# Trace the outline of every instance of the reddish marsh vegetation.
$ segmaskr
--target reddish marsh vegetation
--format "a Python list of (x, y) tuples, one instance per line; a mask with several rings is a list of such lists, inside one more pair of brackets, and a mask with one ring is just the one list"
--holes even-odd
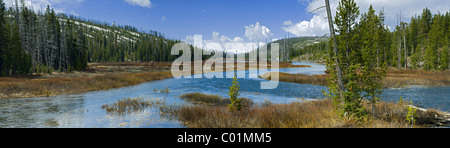
[(164, 79), (173, 77), (170, 71), (168, 71), (170, 64), (164, 63), (159, 64), (151, 63), (106, 63), (104, 64), (90, 64), (91, 69), (87, 72), (56, 73), (51, 75), (46, 75), (23, 77), (0, 77), (0, 99), (13, 99), (18, 98), (41, 97), (51, 96), (63, 94), (69, 94), (80, 93), (90, 91), (111, 89), (135, 85), (146, 82)]
[[(403, 69), (388, 69), (386, 77), (383, 81), (383, 88), (399, 88), (406, 87), (412, 85), (437, 86), (450, 86), (450, 71), (439, 71), (433, 72), (421, 70)], [(329, 76), (328, 74), (320, 75), (314, 75), (312, 76), (304, 74), (296, 74), (280, 73), (279, 80), (283, 82), (297, 83), (302, 84), (309, 84), (325, 86), (327, 85), (327, 79)], [(265, 78), (270, 72), (260, 76)]]
[[(230, 112), (229, 108), (221, 103), (211, 106), (209, 102), (217, 102), (208, 99), (216, 100), (221, 97), (211, 95), (207, 95), (196, 93), (182, 96), (189, 96), (190, 100), (195, 100), (196, 104), (192, 105), (170, 106), (164, 105), (160, 107), (161, 114), (168, 114), (181, 121), (186, 127), (195, 128), (408, 128), (412, 125), (407, 121), (408, 109), (408, 103), (402, 102), (397, 103), (381, 102), (377, 104), (372, 113), (372, 107), (369, 102), (365, 102), (364, 104), (367, 115), (362, 121), (351, 117), (341, 117), (336, 111), (331, 100), (327, 100), (299, 102), (287, 104), (273, 104), (267, 101), (261, 105), (256, 104), (246, 105), (240, 112)], [(437, 124), (445, 117), (444, 113), (432, 109), (430, 110), (418, 110), (415, 114), (415, 127), (427, 127)]]

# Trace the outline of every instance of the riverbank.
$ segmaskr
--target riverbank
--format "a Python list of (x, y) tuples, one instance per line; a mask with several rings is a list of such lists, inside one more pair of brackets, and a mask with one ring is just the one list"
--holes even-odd
[[(55, 72), (52, 74), (44, 74), (19, 77), (0, 77), (0, 99), (13, 99), (24, 98), (45, 97), (61, 95), (82, 93), (92, 91), (105, 90), (118, 88), (136, 85), (157, 80), (167, 79), (173, 77), (171, 71), (172, 62), (135, 62), (131, 63), (125, 62), (117, 62), (113, 63), (88, 63), (89, 70), (82, 72)], [(299, 65), (293, 65), (289, 63), (280, 63), (279, 68), (294, 68), (309, 67), (311, 66)], [(246, 62), (246, 70), (250, 67), (254, 67), (258, 68), (259, 64)], [(235, 70), (242, 70), (237, 68), (238, 63), (236, 61), (235, 66)], [(193, 65), (191, 74), (195, 74)], [(271, 68), (269, 64), (267, 68)]]
[[(393, 68), (387, 70), (387, 74), (385, 79), (383, 81), (383, 89), (396, 88), (402, 88), (414, 85), (429, 86), (450, 86), (450, 71), (439, 71), (433, 72), (421, 70), (405, 69), (391, 69)], [(314, 75), (298, 74), (280, 73), (279, 81), (284, 82), (304, 84), (310, 84), (323, 86), (327, 86), (327, 79), (330, 75), (326, 74), (320, 75)], [(260, 77), (266, 77), (270, 74), (274, 74), (269, 72)]]
[[(174, 105), (170, 106), (166, 105), (159, 106), (161, 114), (170, 116), (182, 122), (183, 126), (190, 128), (411, 128), (411, 124), (406, 120), (408, 112), (407, 106), (410, 104), (403, 102), (396, 103), (384, 102), (380, 102), (376, 105), (372, 113), (372, 105), (367, 102), (363, 103), (367, 114), (366, 119), (359, 121), (350, 117), (344, 118), (340, 117), (333, 106), (332, 101), (327, 99), (323, 100), (313, 101), (297, 102), (286, 104), (274, 104), (268, 101), (261, 104), (246, 105), (241, 112), (230, 112), (226, 104), (219, 103), (212, 105), (208, 99), (217, 100), (218, 96), (197, 93), (193, 94), (187, 94), (183, 96), (194, 96), (185, 100), (193, 104), (182, 105), (180, 106)], [(448, 123), (447, 118), (449, 118), (447, 114), (431, 109), (427, 110), (417, 110), (414, 127), (417, 128), (443, 126), (441, 122)], [(202, 99), (196, 99), (197, 96)], [(202, 101), (206, 103), (199, 103)]]
[(101, 90), (105, 90), (129, 86), (140, 84), (146, 82), (165, 79), (172, 77), (170, 70), (171, 63), (167, 62), (156, 62), (158, 63), (149, 62), (147, 63), (89, 63), (90, 68), (86, 71), (80, 72), (56, 72), (52, 74), (46, 74), (23, 77), (0, 77), (0, 99), (32, 98), (33, 97), (46, 97), (60, 95), (81, 93), (85, 92)]

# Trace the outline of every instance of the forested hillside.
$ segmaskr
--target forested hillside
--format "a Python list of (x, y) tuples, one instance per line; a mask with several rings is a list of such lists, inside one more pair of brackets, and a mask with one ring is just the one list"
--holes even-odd
[(278, 43), (280, 47), (280, 56), (284, 61), (299, 57), (300, 56), (305, 55), (312, 56), (308, 59), (303, 59), (306, 60), (314, 60), (325, 59), (324, 57), (326, 54), (328, 50), (328, 44), (329, 38), (327, 37), (294, 37), (296, 38), (291, 38), (278, 40), (271, 43)]
[(136, 28), (129, 26), (122, 26), (115, 24), (102, 23), (94, 21), (88, 21), (76, 17), (63, 14), (56, 14), (54, 10), (49, 7), (46, 8), (45, 12), (36, 12), (25, 6), (23, 1), (19, 1), (15, 0), (15, 5), (11, 8), (6, 8), (3, 0), (0, 0), (0, 63), (1, 75), (10, 75), (40, 73), (50, 73), (56, 70), (62, 71), (85, 70), (88, 62), (113, 62), (136, 61), (172, 61), (175, 57), (170, 55), (171, 46), (180, 41), (167, 39), (160, 33), (155, 31), (139, 32)]
[[(342, 29), (338, 30), (339, 36), (338, 40), (342, 41), (338, 43), (339, 49), (346, 52), (344, 61), (359, 63), (368, 57), (363, 53), (368, 50), (374, 57), (374, 63), (377, 67), (385, 64), (388, 66), (398, 68), (406, 68), (423, 69), (431, 71), (442, 70), (448, 70), (450, 63), (449, 55), (450, 45), (450, 12), (434, 14), (427, 8), (423, 9), (423, 12), (419, 15), (412, 17), (409, 24), (399, 20), (399, 23), (392, 32), (384, 23), (384, 12), (381, 10), (377, 16), (375, 9), (370, 8), (368, 12), (360, 16), (360, 22), (353, 22), (352, 27), (345, 24), (338, 24), (344, 26)], [(327, 42), (328, 38), (325, 38), (319, 42), (307, 43), (315, 39), (307, 37), (302, 40), (294, 38), (277, 41), (280, 45), (280, 52), (284, 54), (284, 44), (286, 44), (291, 59), (305, 54), (315, 60), (319, 60), (316, 58), (324, 58), (322, 55), (330, 50), (329, 45)], [(359, 14), (354, 16), (358, 18)]]
[[(162, 61), (173, 61), (178, 56), (171, 56), (170, 51), (172, 46), (180, 41), (165, 38), (163, 34), (156, 31), (143, 31), (127, 25), (120, 25), (89, 20), (57, 13), (49, 7), (37, 12), (25, 6), (23, 1), (16, 0), (13, 7), (7, 8), (2, 0), (0, 0), (0, 76), (10, 75), (40, 73), (49, 73), (56, 71), (86, 70), (88, 62), (131, 62)], [(373, 62), (377, 67), (383, 65), (400, 68), (422, 68), (428, 70), (448, 70), (450, 62), (449, 54), (450, 40), (450, 12), (434, 14), (426, 7), (421, 15), (412, 17), (410, 23), (400, 21), (394, 31), (390, 31), (384, 23), (384, 15), (382, 11), (377, 16), (373, 9), (361, 16), (357, 15), (361, 21), (337, 31), (342, 41), (338, 43), (340, 50), (346, 50), (345, 61), (361, 62), (365, 57), (364, 52), (369, 48), (375, 58)], [(280, 45), (280, 60), (287, 61), (298, 56), (307, 55), (313, 60), (323, 59), (329, 49), (328, 38), (308, 37), (299, 37), (274, 41)]]
[(450, 61), (449, 57), (450, 43), (450, 11), (443, 14), (439, 13), (433, 15), (428, 8), (423, 9), (423, 14), (412, 17), (409, 24), (400, 20), (394, 31), (391, 32), (384, 24), (384, 12), (380, 11), (378, 16), (371, 6), (366, 14), (361, 15), (360, 22), (355, 22), (353, 27), (346, 27), (345, 24), (337, 24), (343, 26), (351, 29), (337, 30), (339, 34), (338, 43), (340, 50), (345, 49), (347, 53), (343, 61), (358, 63), (369, 57), (373, 59), (373, 64), (378, 67), (384, 64), (388, 66), (399, 68), (421, 68), (432, 71), (439, 70), (448, 70)]

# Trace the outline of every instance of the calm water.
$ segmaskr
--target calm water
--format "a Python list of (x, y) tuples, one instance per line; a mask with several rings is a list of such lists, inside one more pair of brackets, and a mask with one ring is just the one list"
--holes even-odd
[[(124, 98), (142, 97), (156, 99), (163, 99), (170, 104), (180, 104), (185, 103), (177, 97), (186, 93), (199, 92), (209, 94), (216, 94), (226, 97), (233, 79), (169, 79), (151, 82), (129, 87), (104, 91), (98, 91), (72, 95), (64, 95), (46, 98), (37, 98), (10, 100), (0, 100), (0, 127), (105, 127), (109, 128), (120, 127), (163, 128), (181, 127), (179, 122), (160, 116), (159, 111), (155, 109), (149, 109), (125, 115), (119, 115), (109, 114), (100, 107), (105, 104), (113, 103)], [(326, 88), (321, 86), (297, 84), (280, 82), (278, 88), (273, 90), (260, 90), (260, 82), (267, 81), (257, 78), (247, 78), (239, 80), (241, 87), (241, 96), (252, 99), (258, 103), (269, 100), (275, 103), (288, 103), (299, 100), (295, 98), (312, 99), (319, 99), (324, 98), (321, 91)], [(396, 101), (402, 96), (406, 100), (413, 100), (418, 106), (428, 108), (437, 108), (443, 111), (450, 111), (449, 105), (450, 98), (448, 95), (450, 91), (450, 87), (423, 87), (415, 86), (405, 89), (390, 89), (385, 91), (383, 100)], [(294, 68), (280, 69), (280, 72), (293, 73), (302, 73), (312, 75), (324, 73), (325, 66), (312, 63), (307, 63), (297, 62), (296, 65), (311, 65), (311, 68)], [(154, 88), (161, 90), (167, 87), (171, 90), (169, 94), (153, 92)], [(251, 72), (256, 71), (246, 71), (247, 75)]]

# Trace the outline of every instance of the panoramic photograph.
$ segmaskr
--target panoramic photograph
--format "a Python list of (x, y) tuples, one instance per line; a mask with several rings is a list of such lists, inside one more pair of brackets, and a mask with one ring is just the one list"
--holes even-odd
[[(263, 0), (0, 0), (0, 128), (179, 128), (183, 129), (200, 128), (254, 128), (258, 129), (287, 128), (450, 128), (450, 1), (446, 0)], [(275, 137), (269, 133), (236, 134), (224, 133), (221, 138), (223, 142), (233, 142), (238, 137), (245, 141), (271, 142)], [(182, 132), (174, 136), (173, 141), (182, 142), (209, 142), (218, 138), (205, 135), (192, 135)]]

